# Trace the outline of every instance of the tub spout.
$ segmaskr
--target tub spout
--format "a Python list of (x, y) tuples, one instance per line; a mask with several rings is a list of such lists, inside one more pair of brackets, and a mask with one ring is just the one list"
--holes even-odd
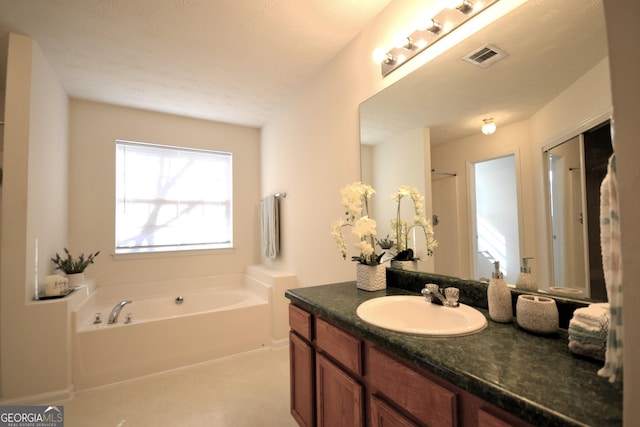
[(132, 303), (132, 301), (130, 300), (124, 300), (120, 302), (112, 309), (108, 319), (108, 324), (113, 324), (117, 323), (119, 314), (125, 305)]

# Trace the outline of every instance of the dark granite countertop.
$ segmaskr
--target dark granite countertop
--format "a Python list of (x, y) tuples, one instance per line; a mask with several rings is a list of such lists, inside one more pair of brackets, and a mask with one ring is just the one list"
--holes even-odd
[[(602, 363), (574, 355), (568, 350), (566, 330), (551, 336), (538, 336), (520, 329), (515, 323), (501, 324), (490, 321), (486, 329), (474, 335), (446, 338), (433, 338), (393, 332), (365, 323), (356, 314), (357, 305), (369, 299), (389, 295), (416, 294), (412, 291), (393, 287), (373, 292), (357, 290), (355, 282), (342, 283), (288, 290), (285, 295), (296, 305), (333, 323), (356, 336), (368, 340), (385, 349), (471, 393), (476, 395), (536, 426), (622, 426), (622, 387), (620, 383), (612, 384), (596, 374)], [(486, 310), (479, 308), (487, 317)]]

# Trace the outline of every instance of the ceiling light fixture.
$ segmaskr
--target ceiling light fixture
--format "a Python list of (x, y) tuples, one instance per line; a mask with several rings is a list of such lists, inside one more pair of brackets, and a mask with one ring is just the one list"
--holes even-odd
[(437, 41), (442, 38), (491, 5), (496, 3), (500, 0), (450, 0), (449, 7), (445, 8), (434, 16), (418, 16), (416, 28), (411, 34), (401, 33), (394, 37), (392, 49), (386, 50), (379, 48), (374, 52), (374, 60), (381, 64), (381, 72), (384, 77)]
[(483, 119), (482, 132), (483, 134), (488, 135), (493, 134), (496, 130), (496, 124), (493, 118), (485, 118), (487, 119)]

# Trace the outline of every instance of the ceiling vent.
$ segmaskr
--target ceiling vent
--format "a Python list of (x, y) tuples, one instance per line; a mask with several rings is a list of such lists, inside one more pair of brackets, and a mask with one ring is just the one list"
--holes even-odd
[(466, 61), (481, 68), (485, 68), (509, 56), (506, 52), (492, 45), (486, 45), (470, 53), (462, 59)]

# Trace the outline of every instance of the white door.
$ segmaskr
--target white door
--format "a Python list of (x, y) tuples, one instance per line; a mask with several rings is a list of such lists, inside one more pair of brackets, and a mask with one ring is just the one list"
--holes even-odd
[(472, 184), (474, 197), (472, 203), (475, 230), (474, 249), (474, 279), (489, 278), (494, 269), (493, 262), (499, 261), (501, 270), (507, 283), (515, 283), (520, 267), (520, 249), (517, 188), (515, 155), (511, 154), (506, 156), (472, 163)]

